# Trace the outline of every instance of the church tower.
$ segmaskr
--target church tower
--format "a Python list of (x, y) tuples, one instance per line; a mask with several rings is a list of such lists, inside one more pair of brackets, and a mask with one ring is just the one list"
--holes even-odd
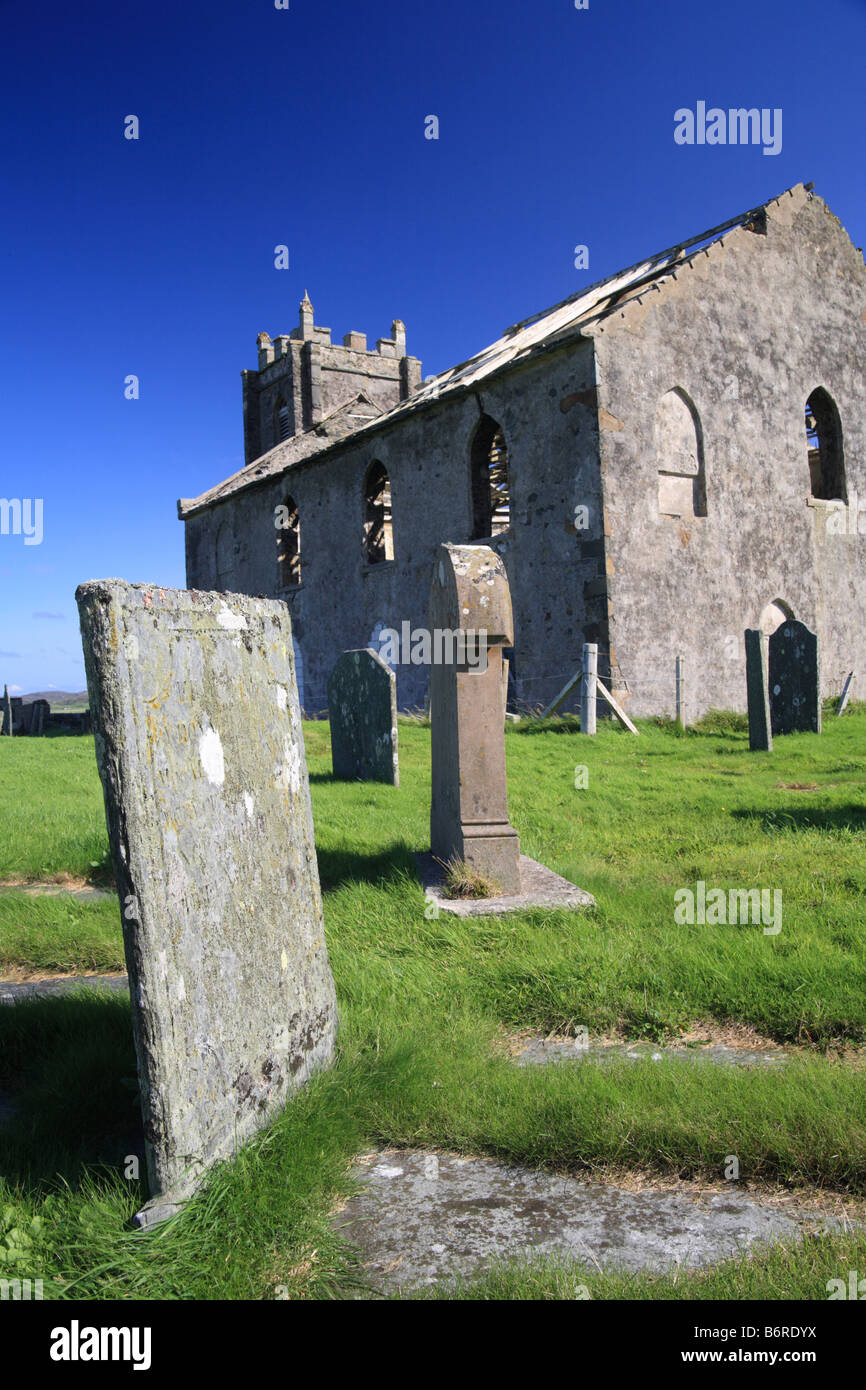
[(313, 306), (306, 291), (299, 307), (299, 324), (290, 334), (271, 337), (266, 333), (258, 334), (258, 369), (242, 371), (243, 393), (245, 464), (249, 464), (281, 443), (318, 425), (335, 411), (353, 401), (360, 393), (385, 412), (413, 394), (421, 380), (421, 361), (406, 354), (406, 328), (400, 319), (393, 321), (391, 338), (378, 340), (375, 351), (367, 349), (365, 333), (347, 332), (341, 346), (331, 343), (331, 329), (315, 324)]

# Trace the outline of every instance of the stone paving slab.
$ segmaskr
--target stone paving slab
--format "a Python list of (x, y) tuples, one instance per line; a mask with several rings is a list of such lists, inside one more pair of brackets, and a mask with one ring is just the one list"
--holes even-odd
[(36, 883), (38, 884), (0, 884), (0, 894), (19, 894), (36, 897), (49, 896), (67, 897), (78, 902), (105, 901), (117, 901), (117, 891), (90, 887), (70, 889), (61, 885)]
[(538, 907), (584, 909), (595, 905), (595, 897), (528, 856), (519, 855), (521, 890), (519, 894), (498, 897), (457, 899), (447, 897), (444, 889), (445, 871), (431, 853), (415, 855), (420, 879), (427, 897), (435, 901), (441, 910), (463, 917), (482, 916), (497, 916)]
[(385, 1150), (357, 1161), (354, 1171), (365, 1187), (334, 1220), (339, 1234), (358, 1249), (371, 1292), (388, 1293), (424, 1288), (458, 1277), (479, 1277), (497, 1260), (543, 1256), (567, 1257), (596, 1269), (661, 1272), (678, 1267), (701, 1268), (747, 1252), (760, 1245), (798, 1236), (803, 1228), (833, 1230), (843, 1225), (837, 1219), (799, 1208), (779, 1209), (736, 1190), (693, 1195), (661, 1189), (638, 1193), (476, 1158), (424, 1151)]
[(590, 1061), (603, 1064), (618, 1059), (662, 1061), (669, 1058), (737, 1067), (762, 1067), (783, 1065), (788, 1059), (784, 1049), (774, 1047), (743, 1049), (733, 1048), (725, 1044), (708, 1044), (691, 1047), (643, 1042), (629, 1043), (603, 1043), (590, 1040), (588, 1045), (576, 1046), (574, 1040), (554, 1040), (536, 1038), (531, 1040), (515, 1059), (518, 1066), (541, 1065)]
[(58, 997), (85, 988), (128, 992), (128, 977), (124, 975), (89, 975), (19, 982), (0, 980), (0, 1004), (13, 1004), (22, 1000), (39, 997)]

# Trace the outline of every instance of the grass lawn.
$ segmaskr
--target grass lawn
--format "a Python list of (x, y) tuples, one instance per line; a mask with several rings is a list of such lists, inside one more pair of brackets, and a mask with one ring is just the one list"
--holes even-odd
[[(305, 723), (327, 937), (341, 1008), (339, 1058), (231, 1165), (221, 1165), (178, 1221), (145, 1236), (125, 1225), (146, 1194), (122, 1174), (136, 1120), (135, 1070), (126, 1000), (85, 995), (0, 1009), (0, 1087), (15, 1084), (20, 1110), (0, 1134), (0, 1269), (44, 1279), (46, 1297), (268, 1298), (282, 1285), (296, 1298), (351, 1293), (359, 1276), (328, 1224), (353, 1155), (378, 1144), (446, 1147), (602, 1178), (631, 1167), (670, 1178), (721, 1179), (727, 1154), (737, 1154), (743, 1182), (811, 1186), (866, 1198), (866, 1074), (860, 1055), (866, 1032), (866, 715), (858, 709), (840, 720), (827, 716), (824, 735), (780, 738), (772, 755), (750, 755), (741, 720), (717, 719), (695, 733), (643, 722), (639, 739), (605, 723), (595, 740), (582, 739), (569, 721), (507, 729), (510, 810), (524, 850), (595, 894), (599, 907), (588, 913), (534, 911), (500, 919), (433, 917), (415, 878), (411, 852), (427, 845), (429, 805), (429, 728), (400, 723), (401, 788), (332, 781), (327, 723)], [(107, 844), (91, 738), (0, 740), (0, 882), (70, 877), (105, 882)], [(825, 1280), (866, 1265), (864, 1237), (845, 1233), (737, 1261), (704, 1276), (630, 1279), (544, 1264), (529, 1270), (506, 1266), (459, 1294), (465, 1297), (573, 1297), (577, 1281), (595, 1297), (826, 1297)], [(518, 1070), (504, 1053), (509, 1033), (589, 1030), (657, 1040), (734, 1023), (798, 1048), (782, 1070), (731, 1070), (675, 1061)], [(0, 893), (0, 973), (124, 968), (117, 906), (30, 897)], [(760, 925), (677, 925), (674, 894), (699, 880), (711, 887), (781, 890), (781, 931), (769, 936)]]

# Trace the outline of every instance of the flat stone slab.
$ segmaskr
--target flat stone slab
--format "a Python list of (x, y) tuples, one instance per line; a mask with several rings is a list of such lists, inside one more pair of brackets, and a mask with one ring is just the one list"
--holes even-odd
[(39, 997), (57, 997), (78, 991), (85, 988), (122, 992), (128, 992), (128, 977), (124, 975), (97, 975), (68, 977), (21, 982), (0, 980), (0, 1004), (12, 1004), (27, 999)]
[(108, 900), (117, 901), (116, 891), (89, 887), (72, 890), (61, 885), (35, 883), (37, 884), (0, 885), (0, 894), (19, 894), (36, 897), (49, 896), (65, 897), (81, 902)]
[(454, 1279), (479, 1277), (497, 1260), (546, 1256), (572, 1259), (595, 1269), (662, 1272), (678, 1267), (701, 1268), (747, 1252), (757, 1246), (798, 1236), (804, 1225), (824, 1230), (839, 1229), (840, 1221), (805, 1209), (779, 1209), (731, 1190), (696, 1195), (660, 1190), (637, 1193), (499, 1163), (485, 1158), (465, 1158), (445, 1153), (387, 1150), (357, 1160), (354, 1171), (365, 1187), (334, 1220), (339, 1234), (357, 1248), (372, 1292), (390, 1293), (420, 1289)]
[(463, 917), (496, 916), (537, 907), (584, 909), (595, 905), (594, 897), (530, 857), (521, 854), (519, 861), (521, 892), (514, 895), (484, 898), (448, 898), (444, 887), (445, 872), (441, 864), (429, 853), (415, 855), (419, 876), (426, 896), (435, 901), (441, 910)]
[(537, 1038), (531, 1040), (515, 1059), (519, 1066), (540, 1065), (589, 1061), (596, 1063), (604, 1063), (619, 1059), (661, 1061), (670, 1058), (728, 1066), (750, 1067), (783, 1065), (787, 1060), (787, 1055), (782, 1048), (739, 1049), (723, 1044), (709, 1044), (690, 1047), (678, 1045), (658, 1045), (646, 1042), (626, 1043), (604, 1043), (590, 1040), (589, 1045), (577, 1046), (573, 1040), (552, 1040)]

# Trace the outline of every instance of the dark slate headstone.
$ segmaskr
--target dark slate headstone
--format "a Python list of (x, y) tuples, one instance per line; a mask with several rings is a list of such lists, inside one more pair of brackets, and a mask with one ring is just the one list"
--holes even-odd
[(750, 751), (772, 751), (772, 736), (770, 722), (770, 709), (767, 676), (766, 647), (765, 633), (759, 629), (745, 631), (746, 670)]
[(396, 683), (394, 672), (376, 652), (368, 648), (344, 652), (334, 667), (328, 682), (328, 705), (334, 777), (347, 780), (374, 780), (399, 785)]
[(4, 688), (2, 716), (2, 726), (0, 726), (0, 733), (11, 736), (13, 732), (12, 705), (7, 684)]
[(141, 1225), (164, 1215), (193, 1190), (208, 1164), (225, 1157), (280, 1110), (310, 1075), (332, 1058), (337, 1020), (335, 995), (325, 942), (310, 799), (287, 604), (263, 598), (166, 589), (107, 580), (84, 584), (77, 592), (96, 749), (121, 908), (153, 1204), (138, 1215)]
[(798, 731), (821, 732), (821, 709), (818, 637), (801, 622), (791, 619), (782, 623), (769, 638), (769, 691), (772, 735), (778, 735)]

